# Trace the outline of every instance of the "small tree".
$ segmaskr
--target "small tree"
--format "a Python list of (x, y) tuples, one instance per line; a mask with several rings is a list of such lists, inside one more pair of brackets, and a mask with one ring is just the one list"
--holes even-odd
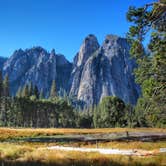
[(3, 83), (2, 72), (0, 70), (0, 99), (2, 97), (3, 93)]
[(39, 95), (39, 99), (44, 99), (44, 95), (43, 90), (42, 88)]
[(57, 96), (56, 89), (56, 83), (54, 79), (51, 86), (50, 94), (50, 98), (55, 98)]
[(34, 95), (34, 88), (32, 82), (30, 82), (29, 87), (29, 94), (30, 96)]
[(16, 93), (16, 97), (20, 98), (21, 96), (22, 98), (22, 89), (23, 88), (19, 87)]
[(37, 99), (39, 99), (39, 91), (37, 86), (35, 84), (34, 89), (34, 94)]
[(6, 75), (3, 82), (3, 94), (5, 97), (9, 97), (10, 96), (9, 83), (9, 79), (8, 75)]
[(9, 79), (8, 75), (6, 75), (3, 81), (3, 94), (1, 102), (1, 116), (2, 124), (3, 126), (7, 126), (8, 125), (9, 117), (8, 117), (10, 110), (10, 99), (9, 84)]
[(29, 96), (30, 98), (29, 88), (28, 84), (26, 84), (23, 89), (22, 93), (22, 97), (28, 98)]

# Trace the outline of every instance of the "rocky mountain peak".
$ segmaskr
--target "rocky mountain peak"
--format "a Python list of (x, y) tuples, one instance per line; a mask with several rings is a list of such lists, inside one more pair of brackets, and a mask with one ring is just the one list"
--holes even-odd
[(90, 34), (84, 39), (79, 51), (75, 57), (74, 60), (73, 67), (70, 80), (70, 86), (69, 84), (70, 90), (70, 95), (73, 95), (77, 97), (80, 84), (81, 77), (83, 70), (84, 66), (89, 58), (92, 56), (93, 56), (94, 52), (96, 52), (99, 48), (100, 47), (97, 39), (94, 35)]
[(57, 65), (65, 65), (70, 63), (65, 57), (64, 55), (60, 54), (56, 54), (56, 57)]
[(20, 48), (21, 49), (19, 49), (15, 51), (14, 51), (13, 55), (21, 54), (25, 52)]
[(87, 43), (91, 42), (98, 43), (96, 36), (92, 34), (90, 34), (86, 37), (85, 38), (83, 42)]
[[(93, 51), (89, 52), (88, 56), (86, 56), (86, 62), (80, 67), (79, 65), (75, 66), (72, 74), (73, 80), (70, 92), (76, 96), (80, 100), (88, 106), (96, 104), (101, 101), (103, 97), (108, 96), (117, 96), (123, 100), (127, 103), (135, 104), (139, 94), (139, 87), (135, 84), (133, 74), (132, 74), (135, 62), (130, 59), (129, 51), (130, 47), (125, 38), (122, 38), (115, 35), (107, 35), (101, 47), (97, 43), (94, 48)], [(84, 44), (90, 40), (86, 39), (83, 44), (78, 55), (84, 51), (82, 51)], [(96, 41), (94, 37), (92, 38)]]
[(56, 49), (52, 49), (50, 54), (52, 55), (56, 55), (55, 50)]
[(81, 46), (79, 53), (77, 55), (77, 59), (76, 66), (79, 66), (85, 64), (85, 63), (90, 56), (100, 47), (97, 39), (94, 35), (91, 34), (87, 36), (84, 40)]
[[(62, 64), (58, 64), (57, 64), (56, 60), (57, 60), (59, 56), (57, 55), (56, 54), (54, 49), (49, 53), (48, 51), (41, 47), (37, 46), (29, 49), (25, 49), (25, 50), (20, 49), (14, 52), (13, 54), (6, 62), (3, 66), (3, 75), (8, 74), (11, 84), (12, 94), (15, 94), (18, 88), (19, 87), (23, 87), (26, 83), (30, 83), (31, 82), (35, 85), (37, 85), (39, 89), (43, 89), (44, 92), (45, 90), (45, 95), (48, 96), (49, 91), (52, 81), (52, 80), (62, 78), (58, 75), (61, 75), (61, 73), (67, 77), (66, 81), (67, 80), (70, 74), (71, 66), (71, 64), (70, 64), (64, 68), (63, 68)], [(63, 62), (69, 63), (63, 56)], [(58, 68), (58, 73), (57, 75), (57, 65), (58, 66), (60, 65), (61, 67), (60, 69)], [(62, 88), (66, 89), (67, 86), (63, 87), (62, 85)], [(59, 85), (60, 85), (59, 80), (57, 80), (58, 84)]]
[(126, 38), (123, 38), (115, 35), (109, 34), (111, 35), (107, 35), (105, 38), (104, 43), (103, 41), (102, 47), (105, 53), (105, 55), (109, 57), (110, 58), (114, 56), (119, 56), (125, 53), (125, 52), (129, 52), (129, 50), (130, 48)]
[(25, 51), (30, 51), (43, 52), (47, 52), (43, 47), (39, 46), (34, 46), (34, 47), (26, 49)]

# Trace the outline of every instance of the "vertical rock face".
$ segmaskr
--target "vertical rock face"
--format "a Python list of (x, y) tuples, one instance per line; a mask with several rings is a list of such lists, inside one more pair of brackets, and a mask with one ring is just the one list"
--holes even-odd
[[(70, 92), (73, 92), (73, 85), (76, 89), (74, 92), (78, 99), (83, 101), (88, 106), (96, 104), (105, 96), (111, 95), (120, 97), (122, 99), (127, 103), (135, 104), (139, 94), (139, 90), (138, 85), (135, 84), (134, 80), (134, 76), (132, 75), (133, 69), (135, 65), (134, 61), (129, 58), (129, 51), (130, 47), (126, 39), (118, 37), (114, 35), (108, 35), (105, 40), (103, 44), (100, 48), (94, 47), (96, 48), (92, 54), (85, 57), (86, 61), (84, 61), (83, 65), (80, 64), (73, 69), (80, 72), (75, 72), (73, 78), (73, 84)], [(83, 66), (80, 71), (79, 66)], [(77, 80), (77, 84), (75, 84), (76, 82)]]
[[(20, 85), (22, 87), (27, 83), (32, 82), (35, 86), (36, 84), (41, 91), (42, 88), (44, 92), (47, 97), (48, 95), (52, 81), (53, 80), (58, 78), (57, 69), (57, 59), (59, 59), (55, 53), (53, 49), (50, 54), (47, 51), (40, 47), (35, 47), (31, 49), (21, 50), (21, 49), (14, 52), (14, 53), (6, 62), (3, 67), (3, 73), (9, 75), (9, 77), (11, 85), (12, 92), (14, 95)], [(61, 63), (66, 64), (70, 64), (69, 62), (65, 60), (61, 60)], [(63, 69), (62, 68), (60, 72), (59, 70), (59, 74), (64, 73)]]
[(77, 59), (75, 63), (76, 66), (78, 67), (82, 65), (84, 65), (87, 60), (99, 47), (99, 45), (97, 39), (94, 35), (91, 34), (87, 36), (83, 42), (83, 43), (78, 54), (76, 59)]
[(135, 103), (137, 99), (139, 94), (139, 90), (138, 85), (136, 85), (134, 81), (133, 70), (135, 66), (135, 62), (132, 60), (130, 58), (129, 52), (130, 48), (129, 44), (128, 44), (126, 39), (118, 37), (114, 35), (108, 35), (105, 40), (103, 44), (104, 55), (108, 58), (110, 66), (110, 72), (111, 84), (107, 87), (110, 87), (112, 95), (115, 95), (123, 99), (125, 102), (134, 104)]
[(60, 88), (66, 90), (68, 92), (69, 90), (68, 85), (69, 87), (69, 83), (72, 67), (72, 63), (71, 63), (65, 59), (67, 58), (63, 57), (65, 56), (61, 54), (57, 54), (56, 57), (56, 68), (57, 72), (56, 83), (59, 90)]
[(97, 39), (94, 35), (88, 35), (83, 42), (82, 46), (81, 46), (80, 50), (77, 54), (74, 59), (73, 65), (73, 69), (71, 74), (70, 85), (70, 94), (76, 96), (78, 95), (78, 92), (80, 84), (81, 77), (84, 67), (85, 64), (89, 58), (97, 49), (98, 51), (99, 45)]

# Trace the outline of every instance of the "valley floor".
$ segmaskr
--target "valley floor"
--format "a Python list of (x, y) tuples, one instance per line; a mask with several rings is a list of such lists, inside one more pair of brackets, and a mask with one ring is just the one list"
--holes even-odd
[(140, 166), (144, 165), (149, 166), (155, 166), (166, 165), (165, 151), (166, 145), (166, 129), (161, 129), (153, 128), (155, 129), (145, 128), (132, 129), (124, 128), (102, 129), (28, 129), (24, 128), (20, 129), (8, 128), (0, 128), (0, 165), (22, 166), (27, 165), (31, 166), (36, 165), (49, 166), (64, 166), (68, 165), (79, 166), (123, 166), (127, 165)]

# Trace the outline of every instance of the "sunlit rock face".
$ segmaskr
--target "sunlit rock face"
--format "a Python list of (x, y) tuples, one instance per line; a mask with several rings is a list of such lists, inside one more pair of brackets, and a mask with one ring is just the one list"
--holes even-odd
[(88, 59), (92, 56), (95, 51), (99, 49), (99, 44), (96, 37), (93, 35), (88, 35), (84, 40), (80, 48), (80, 50), (77, 54), (74, 59), (73, 65), (73, 69), (71, 74), (70, 85), (70, 95), (75, 96), (77, 96), (80, 88), (81, 79), (83, 70)]
[[(45, 93), (45, 95), (48, 95), (52, 81), (52, 80), (61, 79), (59, 78), (62, 72), (66, 74), (66, 72), (62, 69), (64, 68), (59, 69), (62, 66), (69, 67), (69, 71), (72, 65), (61, 55), (56, 55), (54, 50), (52, 50), (50, 54), (44, 49), (40, 47), (35, 47), (33, 48), (24, 50), (20, 49), (14, 52), (12, 56), (7, 60), (3, 67), (3, 71), (4, 75), (8, 73), (9, 76), (11, 87), (12, 94), (16, 94), (15, 93), (18, 89), (19, 86), (23, 87), (26, 83), (30, 83), (31, 82), (35, 85), (37, 85), (40, 90), (42, 89)], [(68, 74), (69, 76), (65, 76), (69, 79), (70, 73), (67, 72)], [(57, 80), (59, 86), (60, 83), (58, 81), (60, 80)], [(58, 62), (60, 64), (57, 64), (57, 60)], [(57, 67), (58, 68), (58, 74), (57, 71)], [(66, 87), (61, 87), (64, 88)]]
[[(88, 106), (96, 104), (105, 96), (117, 96), (124, 100), (127, 103), (135, 104), (139, 94), (139, 89), (138, 85), (136, 85), (134, 81), (134, 77), (132, 73), (135, 66), (134, 61), (130, 59), (129, 55), (129, 51), (130, 47), (126, 39), (113, 35), (107, 35), (103, 44), (100, 47), (96, 39), (92, 41), (95, 41), (94, 46), (90, 46), (95, 49), (86, 50), (86, 54), (81, 54), (82, 49), (85, 44), (85, 39), (79, 53), (76, 55), (75, 59), (76, 59), (72, 74), (73, 81), (71, 87), (70, 93), (76, 95), (78, 99), (83, 101)], [(78, 63), (78, 59), (85, 59), (83, 60)], [(90, 43), (93, 45), (93, 42)]]

